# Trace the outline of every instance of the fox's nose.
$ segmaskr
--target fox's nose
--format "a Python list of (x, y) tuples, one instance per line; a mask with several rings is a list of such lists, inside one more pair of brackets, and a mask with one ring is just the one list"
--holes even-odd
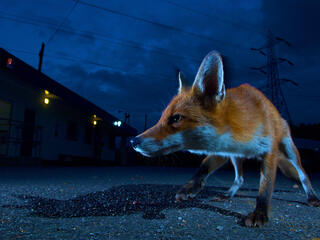
[(131, 139), (130, 142), (133, 148), (137, 147), (137, 144), (138, 146), (141, 142), (141, 139), (139, 137), (135, 137)]

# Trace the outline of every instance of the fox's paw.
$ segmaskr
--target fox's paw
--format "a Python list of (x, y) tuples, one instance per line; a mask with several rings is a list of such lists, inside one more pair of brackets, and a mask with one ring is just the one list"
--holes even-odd
[(259, 211), (253, 211), (255, 212), (251, 213), (247, 216), (246, 217), (244, 222), (246, 227), (260, 227), (264, 225), (264, 224), (268, 222), (268, 217), (265, 212)]
[(179, 201), (187, 200), (191, 198), (193, 198), (202, 190), (204, 186), (204, 182), (203, 181), (199, 182), (196, 182), (192, 180), (191, 181), (184, 185), (178, 192), (175, 196), (176, 201), (181, 202)]
[(320, 200), (319, 199), (315, 197), (315, 198), (308, 199), (308, 204), (311, 206), (316, 207), (320, 207)]

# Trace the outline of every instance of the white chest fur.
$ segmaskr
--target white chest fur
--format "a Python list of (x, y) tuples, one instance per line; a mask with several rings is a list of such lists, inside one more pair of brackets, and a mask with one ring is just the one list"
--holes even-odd
[(222, 134), (218, 134), (215, 128), (208, 126), (202, 126), (196, 128), (192, 130), (187, 131), (182, 134), (184, 139), (184, 146), (191, 152), (198, 154), (213, 154), (223, 156), (227, 156), (242, 157), (251, 158), (259, 156), (271, 150), (271, 146), (272, 142), (270, 137), (266, 136), (262, 136), (262, 127), (259, 127), (253, 137), (249, 141), (245, 142), (236, 141), (232, 136), (230, 132), (227, 132)]

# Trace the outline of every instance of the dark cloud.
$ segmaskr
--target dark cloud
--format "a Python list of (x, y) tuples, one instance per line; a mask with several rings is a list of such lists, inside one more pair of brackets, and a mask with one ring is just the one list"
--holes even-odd
[(320, 1), (314, 0), (306, 0), (302, 1), (296, 0), (283, 0), (279, 1), (273, 0), (263, 0), (261, 11), (263, 12), (265, 29), (269, 29), (273, 31), (274, 35), (284, 38), (292, 44), (291, 48), (281, 44), (278, 46), (277, 51), (278, 56), (286, 57), (296, 64), (293, 68), (285, 65), (280, 65), (279, 70), (281, 77), (289, 78), (298, 82), (300, 87), (293, 87), (288, 84), (283, 86), (286, 95), (289, 108), (295, 122), (319, 122), (320, 117), (320, 113), (315, 110), (320, 100), (318, 91), (319, 87), (318, 78), (318, 71), (320, 48), (320, 33), (317, 29), (320, 7)]
[[(191, 84), (201, 61), (208, 52), (214, 49), (220, 51), (224, 56), (226, 68), (226, 77), (233, 87), (247, 81), (256, 86), (266, 85), (266, 77), (249, 69), (253, 66), (259, 66), (266, 63), (266, 58), (249, 50), (252, 47), (264, 46), (266, 39), (265, 32), (270, 28), (277, 36), (284, 37), (294, 45), (290, 48), (280, 45), (276, 53), (295, 62), (295, 67), (280, 66), (279, 70), (282, 77), (290, 78), (300, 83), (300, 87), (284, 86), (284, 91), (288, 99), (288, 104), (295, 121), (319, 121), (319, 117), (314, 113), (305, 111), (305, 103), (310, 97), (303, 98), (298, 102), (294, 95), (316, 95), (317, 73), (320, 33), (316, 29), (315, 17), (319, 9), (319, 1), (280, 0), (250, 0), (226, 2), (222, 0), (209, 1), (197, 1), (196, 5), (193, 0), (179, 1), (175, 0), (149, 1), (144, 0), (130, 1), (100, 1), (95, 0), (87, 2), (130, 15), (171, 26), (172, 29), (130, 18), (80, 4), (76, 7), (61, 29), (79, 33), (85, 33), (85, 38), (81, 35), (58, 31), (46, 47), (43, 71), (54, 79), (70, 88), (106, 110), (119, 117), (118, 108), (131, 113), (133, 126), (142, 129), (145, 112), (150, 115), (150, 124), (155, 122), (170, 99), (176, 93), (177, 85), (176, 75), (178, 69), (183, 71)], [(55, 30), (54, 26), (59, 25), (75, 2), (71, 2), (53, 0), (43, 1), (39, 0), (19, 1), (2, 1), (0, 11), (20, 15), (26, 18), (34, 18), (51, 25), (41, 27), (3, 20), (0, 24), (3, 34), (0, 43), (4, 48), (26, 50), (34, 52), (32, 55), (13, 50), (11, 52), (37, 68), (37, 54), (43, 41), (47, 41)], [(317, 103), (309, 101), (310, 109), (317, 109)]]
[(60, 83), (74, 90), (79, 94), (112, 113), (122, 118), (123, 113), (119, 114), (118, 110), (126, 111), (131, 114), (131, 123), (139, 128), (143, 128), (143, 121), (145, 112), (149, 115), (150, 124), (154, 124), (159, 117), (161, 112), (171, 98), (176, 92), (167, 89), (174, 89), (178, 87), (178, 80), (173, 78), (171, 82), (166, 79), (159, 78), (156, 75), (148, 77), (137, 75), (130, 75), (119, 72), (113, 72), (102, 69), (95, 71), (89, 71), (81, 66), (74, 64), (67, 66), (59, 66), (54, 74), (56, 79), (60, 79)]
[(306, 0), (302, 1), (298, 0), (283, 0), (279, 1), (275, 0), (264, 0), (262, 6), (262, 10), (264, 13), (264, 20), (266, 27), (270, 28), (274, 33), (287, 39), (297, 48), (299, 48), (313, 52), (319, 50), (320, 38), (320, 31), (317, 30), (317, 25), (319, 21), (320, 1), (316, 0)]

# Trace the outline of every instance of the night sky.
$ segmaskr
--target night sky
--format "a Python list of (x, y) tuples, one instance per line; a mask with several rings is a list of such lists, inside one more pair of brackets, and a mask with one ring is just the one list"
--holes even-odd
[(107, 0), (82, 0), (78, 1), (68, 0), (22, 0), (10, 1), (0, 0), (0, 25), (1, 31), (0, 46), (36, 68), (38, 64), (38, 54), (42, 42), (46, 43), (43, 67), (43, 72), (65, 86), (76, 92), (112, 114), (122, 119), (124, 114), (120, 110), (131, 114), (131, 125), (142, 131), (144, 124), (144, 115), (148, 112), (149, 126), (155, 123), (172, 96), (177, 92), (178, 82), (176, 78), (178, 69), (182, 70), (191, 84), (201, 61), (208, 52), (214, 49), (222, 53), (226, 58), (229, 78), (233, 87), (246, 82), (258, 87), (266, 85), (266, 76), (249, 68), (266, 64), (266, 58), (249, 48), (263, 46), (266, 41), (266, 35), (268, 28), (277, 36), (284, 38), (291, 43), (291, 48), (281, 43), (276, 49), (277, 55), (291, 60), (296, 65), (292, 67), (285, 63), (278, 66), (281, 78), (291, 79), (299, 83), (299, 88), (289, 84), (282, 85), (288, 104), (289, 110), (295, 123), (309, 123), (320, 122), (319, 104), (320, 100), (318, 71), (319, 67), (320, 38), (319, 21), (320, 1), (280, 0), (244, 0), (240, 1), (210, 0), (195, 1), (191, 0), (141, 0), (131, 1)]

